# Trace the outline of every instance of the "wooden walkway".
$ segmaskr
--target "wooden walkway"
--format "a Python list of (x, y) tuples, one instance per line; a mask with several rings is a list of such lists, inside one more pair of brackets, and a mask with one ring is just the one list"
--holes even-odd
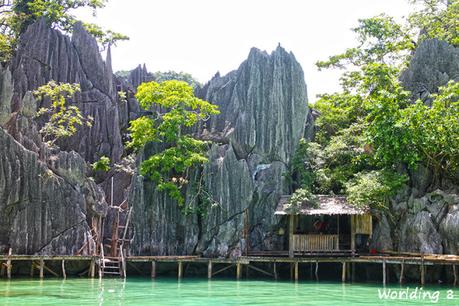
[[(387, 281), (387, 265), (400, 265), (400, 271), (399, 282), (403, 284), (405, 265), (415, 265), (419, 267), (421, 285), (425, 283), (425, 270), (427, 266), (445, 265), (450, 266), (454, 280), (454, 286), (458, 283), (457, 266), (459, 262), (459, 256), (451, 255), (396, 254), (392, 255), (351, 256), (345, 257), (326, 256), (288, 257), (244, 256), (237, 258), (206, 258), (195, 256), (131, 256), (126, 258), (126, 262), (138, 271), (145, 275), (145, 271), (141, 271), (134, 266), (135, 263), (150, 263), (151, 267), (150, 273), (152, 278), (157, 277), (157, 266), (162, 263), (173, 263), (177, 265), (177, 278), (183, 278), (183, 265), (193, 263), (206, 265), (209, 279), (222, 272), (234, 268), (237, 280), (241, 278), (243, 268), (250, 269), (277, 279), (279, 274), (278, 263), (290, 264), (290, 275), (293, 280), (299, 280), (299, 264), (315, 264), (315, 277), (317, 281), (320, 263), (336, 263), (341, 264), (342, 279), (343, 283), (350, 279), (350, 269), (354, 270), (355, 264), (381, 264), (383, 277), (382, 281), (385, 285)], [(86, 274), (90, 277), (98, 276), (103, 277), (104, 273), (100, 269), (96, 274), (96, 268), (101, 258), (97, 256), (52, 256), (30, 255), (12, 255), (0, 256), (1, 275), (10, 278), (12, 277), (12, 268), (15, 262), (31, 261), (31, 277), (34, 270), (39, 270), (40, 279), (44, 277), (45, 271), (57, 277), (66, 277), (66, 271), (65, 264), (72, 261), (87, 262), (89, 268), (80, 275)], [(45, 265), (49, 262), (61, 262), (61, 271), (53, 271)], [(254, 264), (259, 263), (270, 264), (270, 270), (262, 269)], [(215, 264), (226, 265), (218, 270), (214, 270)]]

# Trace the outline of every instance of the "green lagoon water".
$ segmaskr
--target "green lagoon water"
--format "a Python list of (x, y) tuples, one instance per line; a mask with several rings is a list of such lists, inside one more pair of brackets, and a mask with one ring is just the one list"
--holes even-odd
[[(272, 305), (430, 305), (434, 304), (443, 305), (459, 305), (459, 289), (436, 286), (420, 288), (416, 289), (416, 285), (395, 286), (386, 286), (386, 294), (391, 290), (392, 297), (379, 297), (384, 289), (380, 284), (347, 284), (319, 282), (256, 281), (246, 280), (241, 281), (229, 280), (185, 279), (181, 281), (174, 279), (168, 279), (128, 278), (127, 280), (113, 279), (69, 279), (65, 280), (49, 279), (43, 281), (23, 279), (8, 281), (0, 279), (0, 305), (134, 305)], [(405, 298), (402, 292), (411, 293), (411, 298)]]

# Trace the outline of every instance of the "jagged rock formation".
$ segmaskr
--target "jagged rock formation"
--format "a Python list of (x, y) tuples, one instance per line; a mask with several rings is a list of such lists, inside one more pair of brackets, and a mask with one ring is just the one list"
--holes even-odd
[(20, 107), (21, 100), (27, 91), (32, 91), (51, 80), (67, 83), (79, 83), (81, 87), (81, 93), (76, 96), (74, 103), (80, 108), (82, 114), (91, 116), (96, 119), (92, 128), (83, 128), (74, 136), (59, 143), (60, 147), (64, 150), (74, 150), (82, 155), (84, 159), (92, 162), (103, 155), (110, 157), (112, 161), (119, 161), (123, 152), (123, 145), (121, 141), (117, 93), (113, 80), (109, 50), (106, 63), (102, 60), (96, 40), (84, 30), (83, 26), (79, 22), (75, 25), (72, 38), (50, 28), (43, 19), (30, 26), (21, 38), (18, 50), (12, 65), (14, 84), (13, 113)]
[[(50, 29), (43, 20), (30, 26), (21, 39), (18, 51), (10, 68), (0, 68), (0, 186), (0, 252), (5, 252), (10, 246), (15, 254), (31, 254), (36, 253), (73, 255), (86, 243), (93, 250), (94, 242), (90, 229), (92, 219), (107, 215), (107, 208), (104, 193), (88, 175), (87, 162), (98, 158), (100, 153), (119, 160), (123, 151), (120, 135), (117, 100), (109, 54), (106, 64), (101, 59), (96, 41), (80, 25), (76, 26), (72, 41), (58, 31)], [(76, 136), (59, 144), (64, 151), (49, 148), (43, 143), (39, 132), (41, 123), (36, 120), (35, 115), (38, 105), (31, 91), (51, 80), (61, 82), (80, 83), (82, 91), (72, 102), (78, 105), (84, 115), (91, 115), (96, 119), (93, 129), (80, 131)], [(85, 248), (83, 254), (89, 251)]]
[(182, 215), (176, 205), (165, 196), (156, 191), (152, 183), (145, 181), (139, 175), (134, 181), (130, 200), (134, 205), (134, 222), (136, 237), (132, 251), (137, 254), (180, 254), (201, 253), (207, 256), (228, 256), (240, 254), (246, 243), (242, 238), (244, 210), (248, 210), (250, 230), (250, 249), (270, 249), (283, 243), (282, 238), (276, 235), (280, 219), (273, 214), (279, 196), (289, 191), (284, 178), (290, 158), (293, 154), (300, 139), (304, 135), (306, 119), (308, 114), (306, 88), (302, 69), (292, 54), (279, 47), (271, 55), (252, 48), (247, 60), (236, 70), (221, 78), (218, 74), (206, 85), (197, 91), (197, 95), (219, 106), (221, 114), (209, 120), (201, 129), (201, 135), (219, 135), (218, 139), (226, 139), (221, 145), (214, 144), (209, 153), (210, 161), (200, 173), (195, 172), (187, 190), (187, 200), (193, 200), (196, 182), (201, 180), (206, 196), (206, 206), (192, 206), (193, 213), (188, 216)]
[(401, 75), (401, 80), (405, 88), (411, 91), (413, 96), (413, 100), (421, 99), (430, 106), (431, 102), (428, 97), (430, 94), (438, 92), (438, 88), (447, 84), (451, 80), (459, 81), (459, 49), (452, 46), (445, 42), (434, 39), (422, 42), (416, 50), (413, 58), (410, 63), (410, 67)]

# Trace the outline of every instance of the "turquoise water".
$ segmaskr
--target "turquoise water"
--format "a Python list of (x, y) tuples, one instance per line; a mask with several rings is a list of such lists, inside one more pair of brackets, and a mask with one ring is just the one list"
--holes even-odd
[[(0, 305), (181, 305), (337, 305), (459, 305), (459, 289), (435, 286), (416, 289), (415, 285), (405, 286), (386, 286), (386, 294), (391, 290), (392, 298), (379, 296), (384, 290), (381, 285), (303, 282), (249, 281), (193, 279), (184, 279), (180, 281), (173, 279), (166, 279), (128, 278), (127, 280), (113, 279), (104, 279), (100, 281), (96, 279), (38, 280), (16, 280), (10, 281), (0, 280)], [(405, 298), (404, 292), (408, 291), (412, 298)]]

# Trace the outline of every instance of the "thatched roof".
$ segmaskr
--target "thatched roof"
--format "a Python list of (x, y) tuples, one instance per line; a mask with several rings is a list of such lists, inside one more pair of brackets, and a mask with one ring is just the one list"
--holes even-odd
[(299, 208), (295, 213), (289, 212), (286, 205), (291, 196), (287, 195), (280, 198), (275, 214), (278, 215), (301, 214), (302, 215), (360, 215), (364, 214), (368, 212), (368, 208), (364, 207), (360, 208), (353, 206), (347, 202), (346, 197), (342, 196), (318, 195), (318, 205), (311, 205), (311, 203), (305, 202)]

